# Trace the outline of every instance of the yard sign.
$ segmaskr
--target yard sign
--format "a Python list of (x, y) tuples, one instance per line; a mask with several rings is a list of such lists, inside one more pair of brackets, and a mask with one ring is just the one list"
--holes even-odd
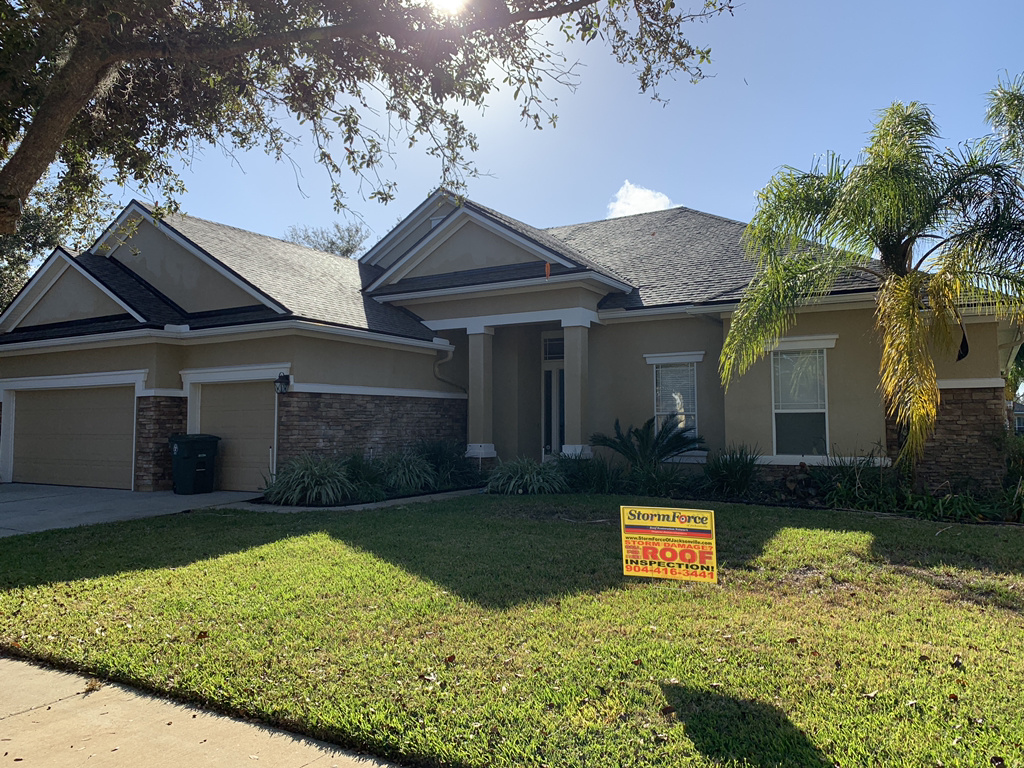
[(623, 571), (625, 575), (718, 583), (715, 542), (714, 511), (706, 510), (622, 506), (620, 510), (622, 535)]

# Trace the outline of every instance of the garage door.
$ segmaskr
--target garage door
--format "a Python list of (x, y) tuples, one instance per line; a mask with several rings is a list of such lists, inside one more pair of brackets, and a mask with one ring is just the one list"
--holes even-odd
[(135, 410), (135, 390), (130, 386), (77, 389), (41, 390), (22, 390), (15, 393), (15, 407), (12, 479), (17, 482), (132, 489)]
[(272, 382), (247, 382), (243, 383), (202, 384), (200, 399), (200, 431), (221, 437), (218, 447), (216, 488), (224, 490), (256, 491), (263, 488), (270, 473), (272, 451), (274, 446), (276, 393)]

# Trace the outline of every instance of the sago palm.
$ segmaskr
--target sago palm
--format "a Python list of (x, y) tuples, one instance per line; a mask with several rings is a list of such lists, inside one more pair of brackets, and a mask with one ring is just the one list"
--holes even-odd
[(1023, 83), (1019, 79), (992, 92), (989, 118), (998, 134), (951, 149), (939, 149), (937, 128), (929, 109), (920, 103), (895, 103), (881, 112), (860, 161), (848, 164), (832, 153), (806, 172), (784, 167), (759, 194), (758, 208), (744, 235), (748, 255), (758, 263), (755, 275), (736, 311), (719, 362), (724, 384), (748, 369), (793, 325), (795, 308), (829, 294), (841, 276), (866, 272), (877, 281), (875, 318), (882, 344), (880, 387), (889, 413), (907, 434), (900, 458), (919, 458), (937, 417), (939, 393), (933, 354), (941, 350), (968, 352), (963, 313), (981, 310), (1020, 321), (1024, 316), (1024, 189), (1021, 185), (1020, 138), (1024, 120), (1019, 110)]

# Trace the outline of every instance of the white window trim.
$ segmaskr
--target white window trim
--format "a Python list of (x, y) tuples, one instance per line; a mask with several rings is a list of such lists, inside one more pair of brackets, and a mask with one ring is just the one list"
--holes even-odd
[[(798, 464), (802, 461), (809, 464), (823, 462), (813, 462), (808, 460), (818, 458), (817, 454), (799, 455), (786, 455), (777, 453), (776, 415), (780, 412), (776, 410), (775, 391), (775, 371), (774, 352), (822, 350), (824, 387), (825, 445), (826, 453), (820, 456), (827, 459), (829, 447), (831, 443), (830, 431), (828, 381), (828, 356), (827, 349), (832, 347), (805, 347), (800, 346), (786, 349), (775, 348), (770, 356), (772, 446), (772, 457), (788, 459), (784, 463)], [(785, 413), (822, 413), (821, 409), (800, 409), (781, 411)], [(801, 339), (800, 344), (805, 339), (824, 338), (822, 337), (793, 337)], [(831, 335), (833, 342), (837, 335)]]
[(872, 466), (881, 466), (886, 467), (891, 465), (891, 460), (884, 456), (873, 456), (869, 457), (859, 456), (851, 456), (843, 457), (827, 455), (772, 455), (772, 456), (759, 456), (755, 462), (760, 465), (797, 466), (802, 463), (811, 466), (822, 466), (827, 465), (832, 461), (844, 462), (863, 461), (867, 458)]
[(834, 349), (839, 334), (821, 334), (819, 335), (795, 336), (779, 339), (775, 345), (768, 345), (768, 350), (772, 352), (779, 351), (799, 351), (821, 349)]
[(650, 365), (681, 363), (698, 363), (703, 362), (705, 351), (694, 351), (692, 352), (669, 353), (647, 354), (643, 355), (646, 361)]

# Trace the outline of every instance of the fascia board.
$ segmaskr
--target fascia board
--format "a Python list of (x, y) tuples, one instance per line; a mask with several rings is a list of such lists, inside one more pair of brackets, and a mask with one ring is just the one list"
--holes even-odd
[[(365, 290), (370, 292), (402, 276), (419, 264), (442, 243), (471, 221), (492, 233), (509, 241), (543, 261), (552, 261), (566, 267), (577, 267), (581, 266), (531, 241), (510, 229), (464, 206), (456, 210), (397, 261)], [(632, 289), (632, 286), (625, 286), (624, 290)]]
[(186, 326), (176, 326), (171, 329), (134, 329), (101, 334), (21, 342), (0, 346), (0, 359), (7, 353), (18, 353), (27, 354), (59, 351), (63, 348), (97, 348), (117, 344), (121, 345), (135, 343), (141, 339), (151, 339), (187, 345), (191, 344), (216, 342), (230, 336), (248, 338), (272, 335), (276, 336), (298, 331), (304, 334), (342, 337), (348, 340), (378, 346), (391, 346), (429, 352), (454, 350), (454, 346), (438, 337), (431, 341), (405, 338), (355, 329), (333, 327), (305, 321), (288, 319), (280, 321), (243, 326), (228, 326), (206, 329), (190, 329)]
[(89, 251), (101, 256), (102, 245), (133, 215), (137, 215), (156, 228), (160, 232), (233, 284), (254, 298), (261, 304), (270, 308), (279, 314), (288, 314), (289, 310), (265, 293), (251, 284), (224, 264), (180, 233), (164, 220), (157, 220), (143, 207), (136, 201), (132, 201)]
[(377, 264), (388, 251), (390, 246), (394, 241), (399, 240), (410, 230), (419, 226), (428, 218), (432, 208), (436, 207), (443, 200), (452, 200), (451, 196), (442, 189), (438, 189), (431, 195), (363, 255), (359, 258), (360, 262), (373, 266)]
[(410, 301), (422, 299), (443, 299), (458, 295), (468, 298), (467, 294), (475, 294), (488, 295), (494, 293), (506, 293), (512, 289), (549, 286), (584, 281), (594, 281), (606, 286), (621, 290), (627, 290), (631, 288), (599, 273), (591, 272), (552, 276), (550, 279), (542, 277), (500, 282), (412, 292), (372, 297), (380, 303), (390, 303), (396, 301)]

